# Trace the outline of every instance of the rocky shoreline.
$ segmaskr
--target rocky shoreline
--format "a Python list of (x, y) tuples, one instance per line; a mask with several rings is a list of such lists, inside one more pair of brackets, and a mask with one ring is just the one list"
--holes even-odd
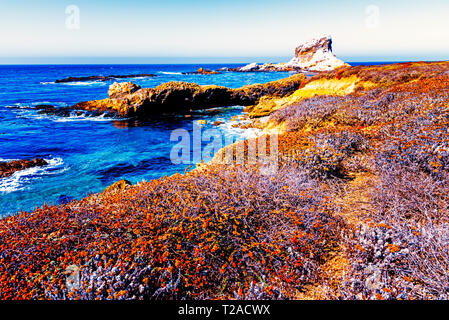
[[(449, 62), (417, 62), (346, 68), (321, 74), (304, 82), (288, 96), (275, 101), (263, 111), (268, 117), (265, 125), (279, 125), (279, 170), (270, 172), (249, 164), (206, 163), (197, 170), (131, 185), (123, 179), (103, 192), (60, 205), (45, 206), (0, 220), (0, 273), (3, 277), (1, 299), (205, 299), (447, 299), (446, 270), (448, 239), (447, 217), (449, 176), (448, 140)], [(123, 99), (144, 89), (121, 83), (110, 92), (111, 99)], [(79, 270), (80, 288), (66, 288), (66, 270)], [(238, 142), (248, 151), (251, 140)], [(26, 258), (18, 259), (17, 252), (27, 252)], [(263, 92), (277, 88), (269, 85)]]
[[(330, 36), (325, 36), (300, 45), (295, 50), (295, 55), (289, 62), (276, 64), (268, 63), (261, 65), (254, 63), (238, 68), (225, 68), (215, 71), (200, 67), (197, 71), (182, 73), (187, 75), (192, 74), (213, 75), (224, 71), (235, 72), (280, 72), (293, 71), (299, 73), (284, 79), (263, 84), (249, 85), (236, 89), (213, 85), (199, 85), (195, 83), (183, 82), (172, 82), (164, 83), (154, 88), (143, 88), (131, 82), (114, 83), (109, 88), (108, 94), (110, 98), (80, 102), (70, 107), (58, 108), (50, 105), (38, 106), (39, 113), (63, 116), (70, 116), (73, 110), (84, 110), (94, 115), (99, 114), (126, 118), (133, 117), (144, 119), (149, 118), (155, 114), (186, 111), (235, 105), (250, 106), (257, 105), (262, 98), (281, 98), (293, 92), (305, 83), (306, 77), (303, 73), (330, 71), (350, 66), (332, 54), (332, 40)], [(128, 75), (91, 76), (85, 77), (70, 77), (54, 81), (58, 83), (95, 80), (104, 81), (116, 79), (142, 76), (153, 77), (153, 74), (134, 74)]]
[(8, 177), (14, 174), (15, 172), (23, 170), (34, 167), (43, 166), (47, 165), (48, 164), (44, 159), (40, 158), (34, 158), (36, 159), (28, 160), (29, 159), (23, 160), (15, 160), (7, 162), (0, 162), (0, 178), (3, 178)]
[(124, 118), (135, 117), (141, 119), (151, 118), (152, 115), (173, 112), (182, 112), (194, 110), (236, 105), (248, 106), (257, 103), (263, 96), (282, 97), (295, 91), (303, 84), (306, 78), (303, 74), (296, 74), (287, 78), (263, 84), (248, 85), (237, 89), (231, 89), (226, 87), (211, 85), (201, 86), (195, 83), (181, 82), (170, 82), (162, 84), (154, 88), (143, 88), (131, 82), (115, 83), (110, 86), (108, 92), (109, 98), (105, 99), (81, 102), (69, 107), (58, 108), (51, 105), (40, 105), (35, 107), (41, 113), (53, 115), (68, 116), (73, 112), (81, 112), (86, 111), (92, 114), (102, 114)]

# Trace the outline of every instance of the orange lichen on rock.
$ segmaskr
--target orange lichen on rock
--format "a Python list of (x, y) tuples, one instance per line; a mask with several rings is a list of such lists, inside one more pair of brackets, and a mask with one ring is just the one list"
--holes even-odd
[(232, 89), (220, 86), (210, 85), (201, 86), (195, 83), (181, 82), (170, 82), (162, 84), (154, 88), (142, 88), (132, 83), (113, 84), (109, 90), (110, 98), (99, 100), (95, 100), (77, 103), (71, 108), (92, 111), (111, 112), (123, 117), (128, 117), (133, 116), (143, 118), (159, 113), (170, 112), (235, 105), (248, 105), (256, 103), (260, 98), (267, 95), (280, 97), (290, 93), (299, 88), (305, 80), (304, 74), (298, 74), (287, 78), (263, 84), (257, 84), (249, 85), (236, 89)]

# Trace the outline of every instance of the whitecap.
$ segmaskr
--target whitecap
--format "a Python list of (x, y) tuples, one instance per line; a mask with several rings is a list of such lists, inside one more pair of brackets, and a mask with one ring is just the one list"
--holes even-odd
[(159, 71), (158, 73), (169, 75), (182, 75), (182, 72), (173, 72)]
[(78, 86), (88, 86), (97, 85), (104, 86), (108, 84), (104, 81), (76, 81), (75, 82), (71, 82), (59, 83), (56, 84), (60, 85)]
[(56, 158), (44, 159), (47, 163), (47, 165), (38, 167), (34, 167), (19, 171), (17, 171), (9, 177), (0, 178), (0, 193), (8, 193), (23, 190), (35, 179), (41, 178), (41, 177), (55, 174), (59, 174), (69, 169), (63, 166), (63, 159), (58, 157), (54, 157)]
[(237, 121), (239, 122), (233, 121), (227, 121), (219, 119), (216, 120), (223, 121), (225, 122), (217, 126), (219, 129), (223, 131), (225, 135), (228, 135), (237, 137), (242, 140), (255, 138), (259, 136), (261, 134), (262, 130), (257, 128), (245, 128), (233, 127), (233, 125), (238, 123), (242, 124), (246, 124), (252, 121), (251, 120)]
[(128, 120), (123, 118), (110, 117), (106, 117), (106, 114), (102, 114), (98, 116), (89, 116), (84, 114), (80, 115), (75, 115), (77, 114), (72, 113), (72, 115), (68, 117), (54, 116), (47, 116), (51, 121), (58, 122), (65, 122), (84, 121), (105, 122), (111, 121), (115, 121)]

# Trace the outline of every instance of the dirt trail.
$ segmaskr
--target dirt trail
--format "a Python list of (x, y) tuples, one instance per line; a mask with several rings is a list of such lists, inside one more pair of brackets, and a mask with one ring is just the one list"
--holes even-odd
[[(348, 230), (355, 228), (367, 218), (369, 213), (372, 209), (370, 199), (370, 191), (374, 183), (374, 174), (364, 172), (351, 175), (351, 180), (347, 182), (335, 200), (336, 207), (340, 209), (337, 214), (341, 216), (346, 224)], [(338, 288), (341, 287), (345, 276), (350, 267), (350, 262), (346, 254), (347, 248), (342, 244), (333, 251), (329, 253), (329, 259), (321, 267), (322, 269), (323, 283), (310, 285), (306, 286), (304, 292), (298, 293), (296, 299), (305, 300), (317, 300), (339, 298), (334, 294), (339, 292)]]

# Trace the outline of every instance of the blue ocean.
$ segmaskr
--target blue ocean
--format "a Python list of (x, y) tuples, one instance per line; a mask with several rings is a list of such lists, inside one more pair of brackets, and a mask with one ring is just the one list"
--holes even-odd
[(117, 81), (131, 81), (143, 87), (153, 87), (168, 81), (181, 81), (194, 82), (201, 85), (212, 84), (235, 88), (250, 84), (268, 82), (290, 76), (285, 72), (269, 72), (249, 73), (227, 72), (215, 75), (187, 75), (182, 73), (196, 71), (200, 66), (214, 70), (224, 67), (235, 67), (243, 65), (228, 64), (222, 65), (0, 65), (0, 162), (21, 159), (43, 158), (48, 162), (47, 166), (28, 169), (0, 179), (0, 215), (9, 215), (21, 211), (29, 211), (44, 204), (55, 204), (71, 198), (79, 199), (91, 193), (99, 192), (116, 181), (126, 179), (134, 183), (185, 171), (189, 164), (173, 164), (170, 160), (170, 151), (177, 142), (170, 141), (170, 133), (176, 129), (187, 129), (190, 133), (196, 120), (206, 120), (206, 129), (215, 121), (225, 122), (217, 127), (224, 137), (231, 136), (236, 140), (245, 138), (249, 132), (230, 126), (229, 121), (232, 117), (242, 114), (243, 107), (237, 106), (206, 110), (183, 114), (166, 114), (144, 122), (133, 119), (117, 119), (101, 116), (76, 115), (64, 117), (39, 114), (33, 107), (40, 104), (49, 104), (57, 106), (70, 106), (80, 101), (107, 98), (108, 87), (115, 81), (96, 81), (55, 83), (56, 79), (97, 75), (155, 74), (155, 77), (128, 78)]
[(193, 123), (199, 120), (206, 120), (206, 127), (216, 120), (225, 122), (217, 127), (223, 134), (241, 139), (245, 137), (245, 130), (233, 128), (227, 123), (233, 116), (241, 114), (243, 107), (234, 106), (191, 113), (158, 116), (144, 122), (133, 119), (112, 119), (101, 116), (75, 115), (68, 117), (41, 115), (33, 107), (40, 104), (49, 104), (57, 106), (69, 106), (81, 101), (106, 98), (108, 88), (114, 81), (98, 81), (55, 83), (55, 80), (71, 76), (75, 77), (97, 75), (156, 74), (157, 77), (121, 79), (117, 81), (131, 81), (143, 87), (153, 87), (168, 81), (186, 81), (201, 84), (213, 84), (236, 88), (247, 84), (262, 83), (287, 77), (289, 73), (243, 73), (227, 72), (216, 75), (186, 75), (181, 73), (194, 71), (201, 67), (212, 69), (242, 65), (223, 65), (16, 65), (0, 66), (0, 161), (22, 159), (43, 158), (48, 162), (47, 166), (28, 169), (0, 179), (0, 214), (9, 215), (21, 211), (28, 211), (44, 204), (55, 204), (63, 199), (80, 198), (94, 192), (99, 192), (117, 180), (126, 179), (134, 183), (186, 171), (188, 164), (173, 164), (170, 160), (170, 151), (177, 142), (170, 141), (170, 133), (175, 129), (184, 129), (192, 131)]

